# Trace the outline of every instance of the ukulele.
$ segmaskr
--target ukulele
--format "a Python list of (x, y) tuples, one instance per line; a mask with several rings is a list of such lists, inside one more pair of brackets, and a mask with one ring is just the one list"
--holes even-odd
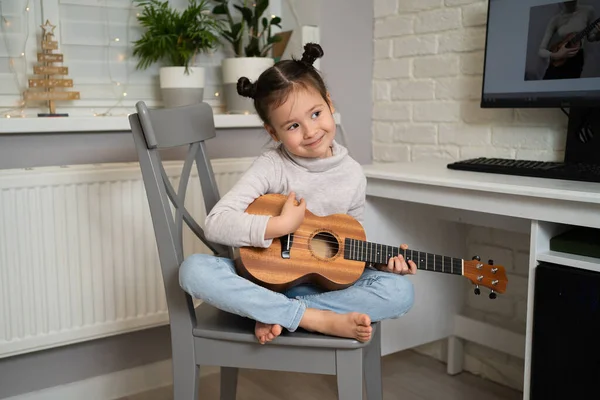
[[(550, 46), (549, 50), (553, 53), (557, 52), (562, 47), (566, 44), (566, 48), (576, 48), (581, 47), (582, 43), (581, 42), (584, 37), (588, 35), (590, 31), (594, 29), (600, 22), (600, 18), (598, 18), (586, 27), (586, 28), (579, 32), (573, 32), (569, 34), (562, 39), (558, 42)], [(566, 63), (567, 59), (560, 59), (552, 60), (552, 65), (559, 67), (565, 63)]]
[[(491, 289), (490, 298), (495, 298), (497, 293), (504, 293), (508, 282), (503, 266), (494, 266), (492, 259), (486, 264), (481, 263), (478, 256), (468, 261), (461, 259), (419, 251), (384, 245), (366, 241), (365, 231), (360, 223), (351, 216), (344, 214), (336, 214), (324, 217), (319, 217), (306, 210), (305, 217), (300, 227), (293, 233), (274, 239), (268, 248), (248, 247), (241, 247), (236, 262), (236, 270), (238, 274), (260, 285), (275, 291), (282, 292), (293, 286), (305, 283), (312, 283), (328, 290), (339, 290), (350, 286), (360, 278), (368, 262), (386, 264), (390, 258), (401, 254), (407, 261), (412, 260), (420, 270), (464, 276), (476, 285), (475, 294), (480, 294), (479, 285)], [(288, 196), (277, 194), (267, 194), (256, 199), (246, 210), (248, 214), (279, 216)]]

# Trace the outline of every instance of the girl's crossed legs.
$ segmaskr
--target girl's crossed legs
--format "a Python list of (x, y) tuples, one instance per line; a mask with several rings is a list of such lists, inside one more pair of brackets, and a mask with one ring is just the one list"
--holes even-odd
[(324, 292), (312, 286), (301, 286), (290, 289), (284, 294), (275, 292), (257, 285), (238, 275), (232, 260), (205, 254), (195, 254), (188, 257), (182, 264), (179, 271), (180, 286), (193, 297), (204, 301), (219, 309), (257, 321), (256, 334), (259, 341), (264, 342), (272, 339), (281, 333), (281, 326), (293, 332), (299, 327), (306, 329), (336, 336), (349, 337), (365, 342), (370, 339), (370, 322), (399, 317), (410, 309), (414, 301), (414, 293), (412, 284), (406, 277), (391, 273), (372, 270), (367, 268), (357, 282), (343, 290)]

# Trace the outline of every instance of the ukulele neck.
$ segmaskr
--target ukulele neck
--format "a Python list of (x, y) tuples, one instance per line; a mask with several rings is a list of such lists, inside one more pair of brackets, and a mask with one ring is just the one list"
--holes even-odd
[(600, 23), (600, 18), (598, 18), (589, 25), (583, 30), (576, 35), (572, 40), (571, 38), (570, 44), (573, 45), (579, 42), (586, 36), (594, 29), (596, 25)]
[(463, 259), (456, 258), (408, 249), (404, 250), (400, 248), (361, 240), (346, 238), (344, 244), (344, 258), (349, 260), (362, 261), (377, 264), (387, 264), (390, 258), (402, 255), (406, 261), (412, 260), (416, 265), (418, 269), (458, 275), (463, 275)]

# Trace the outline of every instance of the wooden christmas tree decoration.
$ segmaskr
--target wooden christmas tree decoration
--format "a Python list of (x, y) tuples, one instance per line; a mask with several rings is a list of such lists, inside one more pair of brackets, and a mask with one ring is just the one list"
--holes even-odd
[(29, 79), (28, 88), (42, 88), (43, 91), (29, 89), (24, 92), (24, 99), (27, 101), (48, 101), (49, 113), (39, 113), (38, 117), (46, 117), (69, 116), (65, 113), (57, 114), (54, 101), (76, 100), (80, 98), (79, 92), (71, 91), (56, 91), (55, 88), (69, 88), (73, 86), (72, 79), (53, 78), (54, 75), (68, 75), (68, 67), (51, 65), (56, 62), (63, 63), (63, 54), (52, 52), (58, 49), (58, 42), (53, 40), (54, 37), (53, 32), (56, 27), (47, 20), (45, 24), (40, 26), (43, 31), (41, 44), (42, 52), (37, 54), (37, 61), (43, 65), (38, 66), (34, 66), (34, 75), (43, 75), (43, 79)]

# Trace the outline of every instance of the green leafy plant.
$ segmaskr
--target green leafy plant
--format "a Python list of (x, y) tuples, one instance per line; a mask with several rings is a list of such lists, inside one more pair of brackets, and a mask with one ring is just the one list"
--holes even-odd
[(222, 16), (225, 25), (220, 31), (221, 35), (232, 45), (236, 57), (266, 57), (274, 44), (280, 41), (281, 37), (272, 35), (272, 25), (281, 28), (281, 18), (276, 16), (269, 18), (263, 16), (269, 5), (269, 0), (238, 0), (238, 4), (233, 4), (233, 7), (241, 14), (241, 18), (233, 18), (229, 5), (229, 0), (214, 0), (217, 5), (212, 9), (213, 14)]
[(220, 45), (219, 36), (223, 24), (210, 13), (210, 6), (207, 0), (190, 0), (186, 9), (181, 12), (170, 7), (168, 1), (150, 0), (135, 0), (143, 9), (138, 17), (139, 22), (146, 30), (140, 39), (134, 42), (133, 55), (139, 58), (136, 69), (145, 69), (154, 63), (162, 60), (172, 66), (185, 66), (185, 72), (189, 73), (189, 66), (197, 54), (216, 49)]

